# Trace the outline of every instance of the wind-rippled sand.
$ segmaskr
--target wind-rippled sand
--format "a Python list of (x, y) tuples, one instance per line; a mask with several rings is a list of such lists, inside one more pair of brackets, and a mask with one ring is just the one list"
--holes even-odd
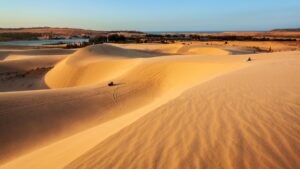
[(300, 59), (284, 59), (247, 68), (218, 78), (191, 89), (172, 101), (151, 112), (140, 120), (100, 144), (70, 164), (67, 168), (196, 168), (300, 168), (300, 162), (300, 84)]
[[(0, 131), (4, 133), (1, 137), (3, 142), (2, 147), (5, 151), (0, 157), (7, 160), (0, 168), (21, 168), (25, 169), (46, 168), (192, 168), (300, 168), (300, 95), (300, 52), (290, 52), (249, 55), (229, 55), (225, 52), (221, 55), (184, 55), (175, 55), (161, 56), (156, 52), (137, 50), (101, 45), (80, 50), (61, 61), (45, 76), (45, 83), (52, 89), (36, 91), (0, 93), (1, 126)], [(109, 87), (105, 84), (111, 79), (118, 84), (114, 87)], [(252, 58), (253, 62), (245, 62), (248, 57)], [(210, 47), (209, 54), (214, 49)]]

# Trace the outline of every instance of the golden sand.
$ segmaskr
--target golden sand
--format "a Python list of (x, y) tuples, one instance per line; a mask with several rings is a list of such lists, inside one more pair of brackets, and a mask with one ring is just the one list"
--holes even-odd
[[(232, 55), (223, 48), (195, 46), (188, 46), (181, 44), (160, 45), (155, 44), (147, 45), (100, 45), (87, 47), (67, 56), (47, 57), (43, 58), (35, 56), (28, 59), (33, 67), (42, 63), (56, 65), (40, 80), (50, 89), (44, 90), (0, 93), (0, 115), (1, 148), (0, 158), (2, 163), (0, 169), (9, 168), (35, 169), (46, 168), (203, 168), (299, 168), (300, 150), (297, 145), (300, 141), (299, 129), (300, 95), (300, 52), (242, 55)], [(0, 69), (15, 68), (15, 64), (24, 69), (29, 65), (21, 58), (16, 60), (5, 60), (0, 63)], [(116, 85), (112, 87), (106, 85), (112, 80)], [(254, 62), (245, 62), (249, 56)]]

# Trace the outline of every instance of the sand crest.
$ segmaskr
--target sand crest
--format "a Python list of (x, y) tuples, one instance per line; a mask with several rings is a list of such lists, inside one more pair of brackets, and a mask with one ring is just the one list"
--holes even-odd
[[(187, 47), (182, 44), (172, 44), (160, 47), (156, 45), (97, 45), (81, 49), (67, 57), (55, 58), (29, 57), (28, 61), (23, 59), (7, 60), (0, 63), (12, 69), (23, 69), (43, 63), (55, 64), (50, 71), (37, 79), (43, 80), (48, 89), (44, 90), (0, 93), (0, 137), (0, 152), (1, 169), (18, 168), (30, 169), (51, 168), (140, 168), (299, 168), (300, 150), (297, 146), (300, 141), (299, 129), (300, 95), (300, 67), (299, 52), (291, 52), (249, 55), (231, 55), (230, 51), (220, 48)], [(111, 87), (107, 85), (111, 80), (116, 84)], [(254, 62), (245, 62), (250, 56)]]

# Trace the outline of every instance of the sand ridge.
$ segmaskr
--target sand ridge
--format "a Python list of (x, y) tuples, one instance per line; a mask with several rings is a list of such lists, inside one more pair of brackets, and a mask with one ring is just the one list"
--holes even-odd
[(228, 55), (233, 53), (231, 51), (224, 48), (217, 47), (204, 45), (199, 45), (198, 43), (192, 42), (181, 42), (183, 43), (176, 42), (178, 43), (170, 44), (163, 44), (165, 45), (159, 44), (129, 44), (131, 45), (125, 44), (112, 44), (115, 46), (127, 49), (131, 49), (140, 50), (157, 53), (159, 53), (162, 55), (213, 55)]
[[(248, 55), (209, 54), (201, 55), (199, 53), (161, 56), (162, 52), (138, 49), (133, 45), (132, 49), (121, 48), (108, 45), (97, 45), (79, 50), (58, 63), (45, 77), (45, 82), (51, 90), (0, 93), (0, 131), (6, 135), (1, 135), (2, 148), (3, 152), (0, 157), (3, 161), (10, 155), (9, 162), (1, 166), (0, 168), (64, 168), (119, 168), (124, 165), (133, 168), (156, 168), (217, 167), (228, 168), (241, 167), (248, 168), (253, 167), (238, 157), (244, 157), (266, 168), (275, 166), (290, 168), (298, 165), (297, 149), (291, 150), (291, 146), (299, 142), (297, 133), (298, 127), (296, 111), (299, 107), (297, 100), (299, 92), (298, 84), (299, 52), (294, 52)], [(276, 132), (270, 128), (266, 121), (276, 121), (288, 131), (293, 131), (289, 136), (284, 130)], [(259, 142), (255, 140), (257, 135), (267, 135), (282, 138), (283, 142), (274, 142), (267, 137)], [(273, 146), (266, 147), (261, 160), (256, 157), (261, 150), (250, 146), (259, 147), (269, 143)], [(247, 105), (249, 100), (253, 101), (257, 96), (262, 99), (256, 104)], [(112, 80), (117, 84), (113, 87), (108, 87), (107, 83)], [(290, 165), (280, 152), (292, 159)], [(246, 127), (253, 123), (255, 127), (252, 132)], [(252, 57), (255, 61), (250, 63), (245, 62), (248, 57)], [(272, 100), (278, 96), (283, 96), (281, 100)], [(252, 113), (260, 109), (263, 114)], [(288, 149), (284, 153), (280, 145)], [(272, 117), (270, 112), (275, 112), (276, 116)], [(288, 117), (296, 117), (294, 122)], [(233, 138), (238, 138), (240, 142), (236, 142)], [(10, 133), (4, 132), (9, 127)], [(282, 106), (286, 102), (290, 106)], [(232, 111), (235, 115), (227, 113)], [(182, 47), (176, 48), (176, 52)], [(279, 92), (273, 92), (279, 88)], [(277, 159), (283, 157), (282, 161)]]
[[(106, 86), (108, 81), (99, 79), (99, 75), (94, 82), (95, 74), (83, 74), (88, 78), (93, 77), (90, 83), (77, 86), (64, 86), (73, 88), (64, 88), (47, 91), (27, 92), (15, 92), (0, 96), (2, 104), (2, 112), (11, 115), (1, 119), (2, 125), (1, 129), (9, 128), (17, 134), (13, 135), (7, 134), (4, 138), (2, 146), (9, 152), (15, 151), (10, 145), (24, 149), (23, 153), (39, 145), (47, 140), (49, 141), (64, 137), (89, 127), (97, 125), (142, 107), (152, 102), (157, 98), (165, 96), (170, 99), (169, 95), (179, 93), (196, 84), (208, 78), (237, 68), (243, 66), (245, 58), (219, 58), (219, 56), (211, 57), (178, 56), (168, 57), (161, 57), (145, 58), (123, 75), (118, 77), (111, 77), (111, 79), (116, 78), (117, 86), (112, 88)], [(80, 66), (90, 65), (96, 58), (97, 67), (102, 64), (109, 64), (104, 69), (100, 67), (104, 74), (108, 71), (117, 71), (114, 69), (107, 69), (111, 67), (109, 63), (122, 60), (127, 64), (132, 62), (132, 59), (103, 59), (102, 55), (87, 56), (78, 60)], [(72, 55), (69, 59), (73, 59), (72, 63), (66, 64), (68, 58), (59, 63), (48, 73), (46, 77), (53, 71), (58, 74), (52, 77), (60, 78), (59, 74), (65, 73), (69, 66), (75, 70), (79, 68)], [(63, 76), (61, 80), (53, 79), (57, 82), (70, 82), (74, 78), (82, 74), (69, 74), (69, 76)], [(14, 125), (15, 119), (23, 119), (23, 126)], [(39, 126), (38, 130), (31, 126)], [(12, 107), (6, 108), (9, 105), (15, 105)], [(185, 75), (190, 73), (190, 77)], [(23, 112), (31, 112), (25, 114)], [(56, 134), (56, 138), (52, 137)], [(63, 65), (60, 71), (61, 64)], [(23, 105), (29, 105), (24, 107)]]
[(47, 55), (43, 56), (29, 55), (30, 56), (24, 55), (18, 55), (20, 56), (12, 55), (8, 55), (10, 59), (6, 59), (0, 62), (0, 91), (3, 92), (18, 91), (33, 90), (44, 89), (48, 89), (48, 87), (44, 81), (44, 77), (48, 71), (54, 67), (55, 65), (66, 57), (66, 55)]
[[(147, 66), (153, 62), (158, 63), (159, 69), (164, 69), (164, 60), (171, 61), (173, 66), (176, 60), (180, 56), (172, 56), (173, 58), (166, 59), (159, 54), (157, 54), (153, 49), (151, 54), (148, 49), (149, 46), (157, 48), (157, 45), (150, 44), (143, 52), (140, 45), (120, 45), (128, 47), (125, 49), (108, 45), (99, 45), (86, 48), (78, 51), (59, 64), (45, 76), (45, 81), (50, 88), (59, 88), (68, 87), (81, 86), (104, 82), (112, 80), (131, 70), (134, 70), (136, 74), (143, 70), (132, 69), (137, 65), (143, 65), (144, 62)], [(206, 54), (215, 55), (228, 55), (228, 52), (221, 49), (209, 48), (191, 48), (185, 49), (185, 55), (208, 55)], [(185, 63), (190, 62), (192, 67), (193, 58), (185, 57), (186, 62), (182, 62)], [(175, 63), (181, 64), (181, 60)], [(173, 44), (171, 48), (175, 48)], [(181, 49), (184, 46), (180, 45)], [(172, 45), (166, 45), (169, 47)], [(174, 68), (175, 71), (178, 68)], [(175, 72), (179, 73), (181, 72), (177, 71)], [(134, 50), (130, 48), (135, 48)]]
[(299, 168), (300, 150), (298, 146), (300, 141), (299, 129), (300, 91), (300, 78), (299, 59), (286, 57), (286, 58), (273, 60), (224, 75), (191, 89), (172, 101), (149, 113), (141, 119), (120, 132), (104, 141), (81, 157), (71, 163), (67, 168), (121, 168), (125, 166), (129, 168), (267, 168)]

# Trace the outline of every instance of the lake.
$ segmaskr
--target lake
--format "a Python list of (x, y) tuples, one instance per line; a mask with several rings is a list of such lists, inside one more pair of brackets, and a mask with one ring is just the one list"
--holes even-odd
[(0, 40), (0, 45), (8, 45), (25, 46), (31, 46), (48, 45), (60, 43), (74, 43), (85, 42), (89, 42), (89, 39), (85, 39), (79, 38), (81, 39), (61, 39), (45, 40), (25, 40), (9, 41), (5, 41), (1, 42)]

